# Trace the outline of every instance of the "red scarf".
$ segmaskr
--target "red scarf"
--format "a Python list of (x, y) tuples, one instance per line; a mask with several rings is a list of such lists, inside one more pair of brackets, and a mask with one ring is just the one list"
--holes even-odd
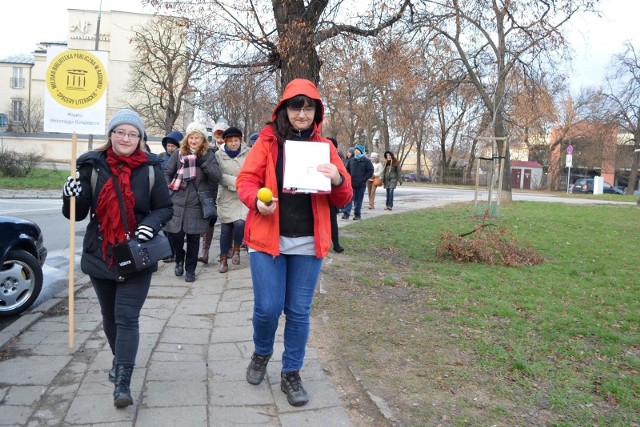
[[(107, 262), (107, 248), (126, 240), (124, 225), (121, 216), (120, 205), (114, 185), (113, 180), (117, 178), (123, 197), (129, 230), (132, 234), (137, 226), (134, 208), (136, 201), (131, 187), (130, 178), (133, 169), (147, 162), (147, 155), (138, 149), (128, 157), (118, 156), (110, 146), (107, 150), (107, 161), (113, 177), (107, 180), (98, 197), (96, 213), (99, 224), (99, 232), (103, 237), (102, 250), (103, 260)], [(109, 265), (111, 267), (114, 261), (112, 255)]]

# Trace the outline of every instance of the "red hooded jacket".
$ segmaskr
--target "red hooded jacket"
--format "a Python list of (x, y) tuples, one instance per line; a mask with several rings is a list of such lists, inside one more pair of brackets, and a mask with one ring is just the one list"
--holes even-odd
[[(278, 143), (273, 124), (268, 124), (259, 132), (259, 136), (248, 154), (236, 180), (236, 186), (240, 200), (249, 208), (245, 226), (244, 242), (250, 248), (276, 256), (279, 255), (280, 230), (279, 225), (279, 204), (276, 205), (276, 212), (272, 215), (261, 215), (256, 207), (257, 193), (260, 188), (267, 187), (273, 192), (274, 197), (278, 197), (278, 189), (276, 173), (276, 164), (278, 156)], [(316, 257), (321, 258), (327, 256), (331, 243), (331, 234), (329, 204), (336, 206), (344, 206), (351, 200), (352, 192), (350, 177), (334, 146), (331, 141), (320, 136), (321, 125), (324, 114), (324, 107), (316, 87), (311, 81), (303, 79), (294, 79), (286, 87), (280, 101), (272, 113), (272, 121), (276, 121), (276, 112), (284, 106), (285, 101), (299, 95), (305, 95), (315, 100), (321, 109), (320, 122), (314, 123), (314, 129), (309, 140), (330, 145), (330, 162), (336, 166), (344, 179), (341, 185), (331, 188), (330, 194), (311, 194), (311, 201), (314, 220), (314, 233)]]

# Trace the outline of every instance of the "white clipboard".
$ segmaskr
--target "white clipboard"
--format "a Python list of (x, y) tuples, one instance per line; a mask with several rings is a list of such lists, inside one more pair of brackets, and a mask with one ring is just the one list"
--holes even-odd
[(330, 148), (328, 143), (313, 141), (302, 141), (286, 140), (284, 146), (284, 166), (283, 191), (291, 193), (327, 193), (331, 191), (331, 183), (330, 178), (317, 171), (318, 165), (330, 162)]

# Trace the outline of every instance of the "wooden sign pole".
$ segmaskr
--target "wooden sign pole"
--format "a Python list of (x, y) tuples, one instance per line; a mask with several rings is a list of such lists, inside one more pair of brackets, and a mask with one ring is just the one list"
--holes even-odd
[[(70, 212), (69, 219), (70, 223), (69, 256), (69, 277), (68, 298), (69, 334), (69, 347), (74, 348), (74, 281), (75, 259), (75, 230), (76, 208), (76, 198), (72, 195), (70, 198)], [(70, 169), (70, 176), (76, 177), (77, 138), (77, 134), (73, 132), (72, 137), (72, 147)]]

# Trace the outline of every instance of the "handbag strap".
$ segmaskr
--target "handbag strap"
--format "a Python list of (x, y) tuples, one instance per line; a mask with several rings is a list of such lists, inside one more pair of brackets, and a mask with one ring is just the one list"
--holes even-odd
[(128, 241), (130, 238), (130, 232), (126, 214), (124, 206), (124, 201), (122, 193), (118, 182), (113, 174), (111, 174), (111, 178), (113, 182), (115, 191), (118, 198), (121, 215), (124, 227), (125, 237)]

